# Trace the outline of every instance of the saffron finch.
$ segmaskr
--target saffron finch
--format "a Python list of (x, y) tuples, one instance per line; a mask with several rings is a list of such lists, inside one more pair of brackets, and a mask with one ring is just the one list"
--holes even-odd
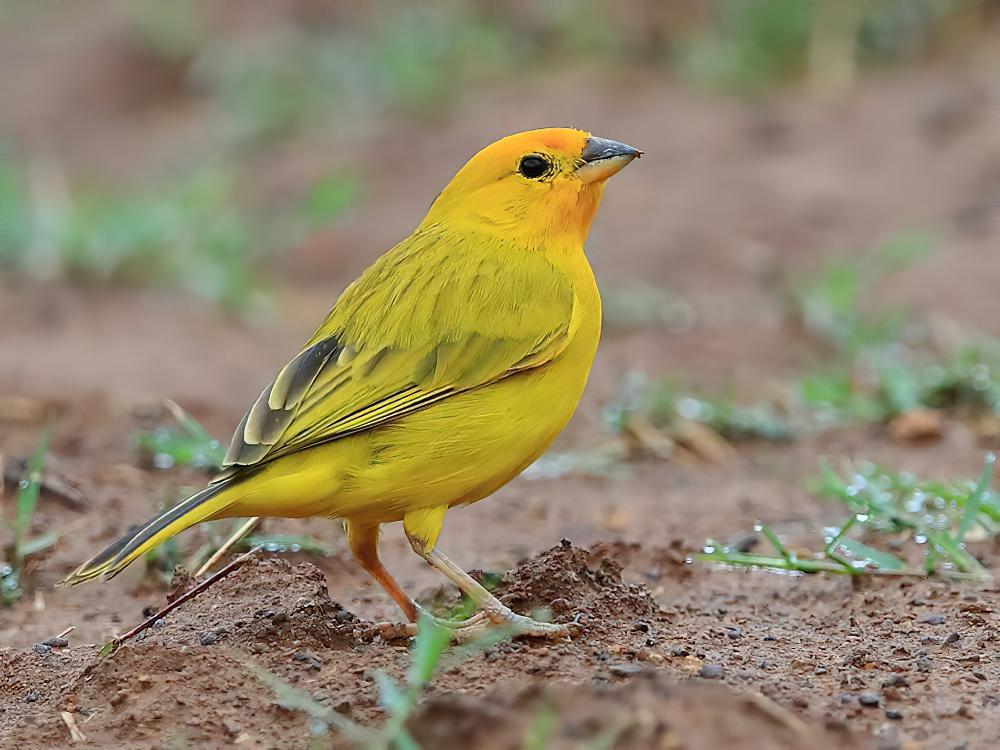
[(412, 624), (420, 610), (380, 562), (377, 549), (380, 525), (400, 520), (414, 551), (450, 580), (479, 606), (479, 613), (463, 623), (450, 623), (458, 639), (498, 623), (526, 635), (562, 637), (570, 633), (568, 625), (540, 622), (511, 611), (436, 547), (446, 511), (490, 496), (540, 456), (565, 426), (581, 397), (598, 344), (601, 324), (601, 299), (583, 247), (608, 179), (641, 154), (637, 149), (574, 129), (550, 128), (510, 135), (484, 148), (462, 167), (433, 203), (418, 229), (379, 259), (344, 291), (323, 323), (250, 408), (236, 430), (220, 473), (203, 489), (105, 548), (62, 581), (68, 585), (115, 574), (151, 549), (198, 522), (228, 517), (322, 517), (343, 519), (351, 553), (397, 603)]

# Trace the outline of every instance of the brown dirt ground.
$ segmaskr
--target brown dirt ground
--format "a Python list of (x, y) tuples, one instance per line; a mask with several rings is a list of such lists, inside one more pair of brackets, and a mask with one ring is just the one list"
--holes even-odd
[[(44, 421), (35, 406), (52, 407), (60, 414), (52, 451), (55, 472), (74, 481), (91, 501), (83, 514), (43, 496), (33, 531), (56, 530), (63, 535), (55, 549), (32, 562), (33, 594), (0, 614), (0, 738), (5, 746), (50, 747), (69, 741), (59, 711), (72, 710), (89, 746), (303, 747), (311, 731), (303, 714), (282, 709), (242, 664), (248, 657), (339, 711), (365, 722), (381, 721), (372, 674), (377, 669), (401, 678), (410, 662), (406, 647), (377, 638), (370, 623), (397, 617), (389, 600), (353, 564), (333, 523), (271, 521), (270, 530), (303, 531), (331, 540), (337, 553), (321, 560), (293, 556), (252, 562), (99, 665), (95, 648), (141, 619), (144, 608), (163, 605), (165, 592), (131, 569), (113, 582), (55, 591), (51, 585), (96, 548), (150, 514), (157, 500), (201, 478), (191, 472), (151, 472), (137, 464), (128, 437), (162, 396), (174, 397), (217, 434), (228, 434), (244, 407), (293, 352), (343, 284), (414, 224), (435, 189), (470, 151), (501, 133), (550, 122), (573, 122), (646, 148), (647, 156), (613, 183), (589, 245), (598, 277), (608, 287), (637, 277), (675, 292), (696, 311), (696, 325), (686, 333), (649, 329), (606, 336), (584, 404), (560, 444), (564, 449), (601, 440), (600, 411), (628, 370), (673, 374), (738, 393), (763, 394), (815, 359), (815, 349), (788, 327), (774, 293), (774, 279), (874, 246), (899, 230), (931, 228), (941, 239), (934, 255), (879, 287), (882, 304), (906, 303), (942, 327), (972, 327), (1000, 336), (1000, 181), (994, 57), (871, 77), (848, 102), (825, 104), (791, 96), (755, 106), (700, 95), (648, 75), (569, 71), (473, 94), (436, 122), (397, 120), (353, 139), (349, 154), (327, 133), (259, 157), (260, 180), (247, 188), (263, 201), (330, 168), (348, 166), (366, 176), (369, 199), (317, 242), (273, 262), (277, 320), (251, 327), (198, 302), (149, 291), (0, 283), (0, 454), (26, 456)], [(966, 425), (950, 421), (940, 442), (899, 446), (877, 428), (852, 428), (785, 446), (745, 445), (727, 466), (639, 461), (615, 476), (516, 481), (487, 501), (449, 515), (441, 546), (467, 566), (506, 574), (499, 591), (515, 608), (550, 607), (558, 619), (582, 614), (583, 632), (569, 643), (514, 642), (448, 667), (432, 683), (410, 727), (425, 747), (518, 748), (540, 710), (557, 716), (553, 747), (579, 747), (606, 729), (618, 731), (617, 748), (991, 748), (1000, 745), (1000, 652), (996, 586), (935, 581), (866, 581), (726, 571), (684, 562), (710, 536), (728, 538), (748, 532), (757, 519), (779, 524), (826, 523), (837, 513), (802, 489), (820, 457), (864, 457), (931, 476), (964, 477), (977, 473), (983, 449)], [(174, 158), (198, 136), (199, 108), (186, 101), (157, 113), (91, 106), (76, 150), (61, 128), (55, 95), (41, 112), (4, 110), (9, 129), (68, 163), (128, 176)], [(452, 596), (390, 527), (382, 543), (387, 565), (426, 602)], [(47, 59), (14, 82), (30, 92), (67, 66)], [(32, 646), (70, 626), (69, 647), (38, 654)], [(998, 566), (998, 546), (984, 541), (972, 549), (992, 570)], [(861, 706), (862, 692), (876, 693), (878, 706)]]

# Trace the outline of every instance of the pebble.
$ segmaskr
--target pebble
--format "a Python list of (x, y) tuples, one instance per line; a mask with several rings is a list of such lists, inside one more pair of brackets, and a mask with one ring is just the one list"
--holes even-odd
[(924, 623), (932, 625), (940, 625), (946, 623), (946, 618), (943, 614), (937, 613), (927, 614), (916, 619), (918, 623)]
[(908, 682), (906, 677), (900, 674), (893, 674), (881, 683), (883, 688), (892, 687), (908, 687)]
[(238, 735), (243, 729), (242, 725), (230, 719), (223, 719), (222, 722), (223, 726), (228, 734), (232, 736)]
[(218, 641), (218, 635), (213, 632), (209, 632), (202, 635), (200, 639), (200, 644), (204, 646), (212, 645)]
[(885, 709), (885, 715), (887, 719), (894, 720), (902, 720), (903, 716), (902, 712), (897, 709)]
[(33, 650), (37, 653), (43, 655), (48, 655), (51, 651), (51, 647), (47, 645), (43, 644), (37, 644), (33, 646)]
[(165, 627), (166, 623), (164, 618), (159, 618), (152, 623), (152, 628), (157, 629), (161, 629)]
[(871, 707), (877, 707), (880, 702), (879, 696), (875, 693), (866, 691), (861, 693), (858, 697), (858, 701), (862, 706)]
[(321, 669), (323, 664), (322, 660), (310, 651), (304, 649), (300, 649), (293, 654), (293, 659), (306, 664), (309, 668), (317, 671)]
[(683, 646), (676, 645), (671, 647), (670, 652), (671, 656), (678, 657), (684, 657), (689, 655), (690, 651)]
[(112, 706), (117, 706), (124, 702), (127, 698), (129, 694), (127, 690), (122, 689), (113, 694), (109, 701)]
[(28, 691), (25, 697), (25, 702), (32, 703), (37, 701), (38, 697), (37, 693), (34, 691)]
[(723, 666), (718, 664), (704, 664), (699, 671), (699, 676), (706, 679), (719, 679), (723, 677), (725, 673)]
[(643, 669), (640, 665), (632, 663), (618, 663), (609, 666), (609, 671), (617, 676), (624, 677), (633, 676), (643, 671)]
[(70, 644), (67, 639), (59, 637), (55, 637), (47, 639), (42, 645), (48, 646), (54, 648), (61, 648), (66, 647)]

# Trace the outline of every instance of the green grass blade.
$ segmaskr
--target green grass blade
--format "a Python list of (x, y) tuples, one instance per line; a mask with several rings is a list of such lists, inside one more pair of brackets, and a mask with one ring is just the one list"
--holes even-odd
[(31, 519), (37, 507), (41, 484), (41, 475), (53, 430), (53, 426), (49, 425), (43, 432), (38, 444), (28, 462), (26, 475), (21, 481), (18, 492), (14, 525), (13, 524), (14, 552), (19, 568), (23, 564), (23, 560), (27, 553), (24, 550), (25, 536), (30, 525)]
[(961, 545), (966, 535), (976, 521), (983, 501), (987, 493), (994, 474), (996, 462), (996, 454), (988, 453), (985, 458), (983, 471), (975, 488), (966, 502), (964, 512), (955, 535), (955, 543)]
[(783, 558), (786, 562), (794, 564), (795, 558), (780, 540), (774, 532), (765, 524), (758, 522), (758, 526), (761, 533), (765, 536), (775, 549)]
[(411, 689), (423, 687), (433, 676), (444, 650), (450, 642), (451, 634), (449, 630), (434, 623), (433, 619), (422, 614), (418, 624), (418, 633), (413, 647), (412, 658), (412, 664), (408, 679), (408, 685)]
[(906, 569), (906, 562), (894, 555), (874, 548), (855, 539), (843, 538), (838, 541), (837, 545), (852, 555), (856, 562), (862, 562), (866, 566), (873, 564), (879, 569), (889, 571), (902, 571)]

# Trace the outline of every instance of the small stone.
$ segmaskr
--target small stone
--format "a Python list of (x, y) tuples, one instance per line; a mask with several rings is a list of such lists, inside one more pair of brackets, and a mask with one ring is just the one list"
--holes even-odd
[(628, 677), (636, 675), (643, 671), (643, 669), (640, 665), (633, 663), (619, 663), (615, 664), (609, 665), (609, 671), (613, 674), (620, 677)]
[(858, 701), (862, 706), (869, 707), (877, 707), (880, 702), (879, 696), (875, 693), (866, 691), (861, 693), (858, 697)]
[(141, 687), (147, 688), (152, 685), (153, 680), (149, 674), (144, 674), (138, 677), (137, 681)]
[(37, 644), (33, 646), (33, 650), (37, 653), (43, 655), (48, 655), (51, 651), (51, 647), (47, 645), (43, 644)]
[(228, 719), (223, 719), (222, 724), (226, 732), (231, 736), (236, 736), (243, 730), (243, 726), (235, 721)]
[(944, 641), (944, 645), (951, 645), (956, 643), (960, 641), (961, 637), (958, 632), (953, 632), (946, 637)]
[(886, 709), (885, 714), (886, 718), (892, 720), (900, 720), (904, 717), (901, 711), (897, 709)]
[(917, 619), (917, 623), (924, 623), (932, 625), (940, 625), (946, 623), (946, 618), (943, 614), (937, 613), (933, 613), (931, 614), (923, 615)]
[(735, 640), (743, 637), (743, 634), (740, 628), (734, 627), (726, 627), (726, 634), (728, 638)]
[(123, 689), (124, 690), (119, 690), (115, 693), (112, 696), (109, 700), (109, 703), (113, 706), (117, 706), (124, 702), (127, 698), (129, 694), (128, 691)]
[(723, 666), (718, 664), (704, 664), (699, 671), (699, 676), (705, 679), (721, 679), (725, 673)]
[(212, 645), (218, 641), (218, 635), (215, 633), (210, 631), (210, 632), (203, 634), (200, 639), (200, 644), (204, 646)]
[(65, 638), (57, 637), (47, 639), (42, 645), (47, 646), (53, 648), (63, 648), (68, 646), (69, 642)]
[(918, 671), (923, 672), (928, 672), (932, 671), (933, 667), (932, 663), (927, 657), (921, 657), (916, 660), (916, 666)]
[(670, 651), (670, 655), (674, 657), (684, 657), (688, 656), (690, 652), (683, 646), (677, 645), (671, 647)]
[(25, 701), (29, 703), (33, 703), (37, 701), (38, 697), (37, 692), (33, 691), (28, 691), (25, 696)]
[(882, 688), (895, 687), (908, 687), (908, 682), (906, 677), (900, 674), (893, 674), (882, 682)]
[(157, 629), (161, 629), (166, 626), (166, 622), (164, 618), (159, 618), (152, 623), (152, 628)]
[(293, 654), (293, 659), (306, 664), (309, 668), (317, 671), (321, 669), (323, 664), (322, 660), (313, 653), (304, 649), (300, 649)]

